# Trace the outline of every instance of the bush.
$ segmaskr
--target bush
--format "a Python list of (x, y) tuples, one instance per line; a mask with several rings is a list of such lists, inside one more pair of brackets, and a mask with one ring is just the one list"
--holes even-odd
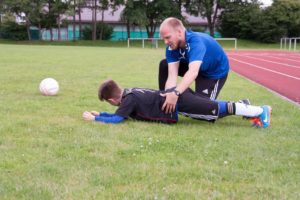
[(190, 28), (192, 31), (197, 32), (205, 32), (206, 28), (204, 27), (198, 26), (194, 26)]
[[(106, 24), (102, 23), (97, 23), (96, 32), (96, 39), (99, 40), (108, 40), (112, 37), (113, 29), (112, 27)], [(91, 27), (87, 26), (82, 30), (82, 35), (84, 40), (92, 40), (92, 31)], [(100, 38), (101, 36), (101, 29), (103, 32), (102, 38)]]
[(27, 30), (25, 25), (20, 25), (14, 22), (11, 22), (10, 21), (3, 23), (0, 27), (0, 38), (7, 39), (16, 40), (20, 41), (21, 40), (26, 40), (28, 39)]
[(300, 33), (300, 4), (299, 0), (291, 1), (277, 0), (272, 5), (264, 9), (260, 8), (256, 2), (252, 3), (238, 4), (234, 3), (228, 4), (221, 14), (219, 22), (220, 22), (220, 29), (223, 36), (228, 37), (235, 37), (243, 39), (248, 39), (266, 43), (274, 43), (280, 41), (280, 38), (285, 37), (298, 37)]

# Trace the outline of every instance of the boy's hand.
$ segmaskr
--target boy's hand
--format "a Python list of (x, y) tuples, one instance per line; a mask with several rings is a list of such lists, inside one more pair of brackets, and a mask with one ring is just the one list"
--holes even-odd
[(87, 111), (85, 111), (82, 116), (83, 116), (84, 120), (89, 121), (94, 121), (95, 120), (95, 116), (91, 113)]
[(90, 113), (95, 116), (99, 116), (100, 113), (96, 111), (91, 111)]

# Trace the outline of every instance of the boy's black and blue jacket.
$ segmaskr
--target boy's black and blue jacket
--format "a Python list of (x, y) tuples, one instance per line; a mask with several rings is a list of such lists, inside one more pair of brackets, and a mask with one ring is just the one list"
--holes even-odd
[(169, 114), (162, 111), (162, 106), (165, 100), (165, 97), (160, 96), (161, 91), (149, 89), (141, 88), (131, 88), (129, 89), (124, 89), (120, 106), (119, 107), (114, 114), (104, 113), (100, 113), (100, 115), (95, 117), (95, 120), (108, 123), (119, 123), (128, 118), (145, 121), (149, 121), (165, 123), (176, 123), (178, 120), (178, 114), (177, 110)]

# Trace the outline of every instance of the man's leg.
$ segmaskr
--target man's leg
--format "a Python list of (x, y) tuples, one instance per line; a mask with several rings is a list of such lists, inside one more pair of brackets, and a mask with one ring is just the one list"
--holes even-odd
[(199, 74), (197, 78), (195, 83), (196, 85), (196, 89), (195, 89), (197, 93), (205, 96), (212, 100), (215, 100), (219, 94), (227, 79), (227, 74), (225, 77), (218, 79), (211, 79), (201, 76), (201, 74)]
[[(162, 59), (159, 65), (159, 78), (158, 76), (159, 82), (159, 89), (161, 90), (165, 90), (165, 85), (168, 78), (168, 64), (166, 59)], [(178, 75), (180, 76), (184, 76), (188, 69), (188, 65), (186, 63), (182, 62), (180, 62), (179, 70)]]
[(168, 64), (166, 59), (165, 59), (161, 60), (161, 61), (159, 65), (159, 78), (158, 76), (159, 82), (159, 90), (165, 90), (165, 86), (168, 76)]
[(215, 102), (218, 102), (220, 110), (219, 113), (219, 117), (221, 118), (226, 116), (233, 115), (248, 117), (253, 123), (253, 125), (259, 127), (266, 128), (270, 125), (271, 119), (272, 108), (268, 105), (260, 106), (247, 105), (247, 104), (236, 102), (229, 102), (216, 100)]
[(178, 113), (196, 119), (200, 119), (210, 121), (214, 121), (218, 118), (220, 118), (232, 115), (244, 116), (251, 117), (251, 122), (252, 120), (254, 126), (266, 128), (270, 125), (272, 109), (270, 106), (258, 106), (248, 105), (243, 103), (222, 101), (217, 100), (215, 101), (203, 96), (202, 94), (194, 93), (191, 89), (187, 89), (180, 97), (178, 101)]
[(204, 120), (214, 122), (218, 117), (219, 111), (219, 107), (218, 102), (210, 100), (210, 99), (200, 94), (198, 94), (194, 92), (189, 88), (179, 96), (177, 107), (178, 105), (178, 113), (182, 115), (196, 119)]

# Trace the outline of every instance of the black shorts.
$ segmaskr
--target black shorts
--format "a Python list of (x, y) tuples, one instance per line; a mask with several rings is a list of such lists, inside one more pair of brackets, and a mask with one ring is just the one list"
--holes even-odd
[(224, 77), (219, 79), (211, 79), (204, 77), (200, 74), (199, 74), (195, 81), (195, 89), (196, 93), (203, 95), (212, 100), (215, 100), (219, 94), (227, 79), (228, 74)]
[(178, 113), (185, 116), (190, 117), (194, 119), (197, 119), (209, 121), (214, 121), (218, 118), (219, 112), (219, 106), (217, 102), (206, 97), (196, 93), (189, 88), (185, 92), (180, 95), (177, 104)]

